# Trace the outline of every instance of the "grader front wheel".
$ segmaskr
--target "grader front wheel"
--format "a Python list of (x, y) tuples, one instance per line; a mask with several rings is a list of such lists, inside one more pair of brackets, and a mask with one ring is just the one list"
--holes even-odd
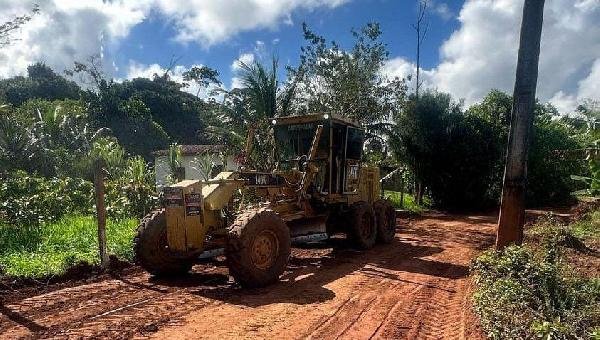
[(377, 238), (377, 229), (374, 211), (370, 204), (366, 202), (357, 202), (351, 206), (348, 216), (348, 224), (349, 228), (348, 232), (350, 237), (356, 246), (361, 249), (369, 249), (374, 246)]
[(229, 230), (226, 251), (228, 266), (231, 274), (241, 285), (249, 287), (258, 287), (265, 286), (278, 280), (279, 276), (284, 272), (288, 262), (291, 250), (291, 242), (289, 230), (284, 221), (272, 210), (261, 208), (243, 213), (235, 220)]
[(141, 222), (137, 230), (137, 234), (134, 240), (134, 250), (136, 263), (150, 273), (157, 276), (171, 276), (185, 274), (190, 270), (193, 264), (190, 259), (177, 257), (169, 251), (167, 243), (166, 216), (164, 208), (152, 212), (145, 217)]

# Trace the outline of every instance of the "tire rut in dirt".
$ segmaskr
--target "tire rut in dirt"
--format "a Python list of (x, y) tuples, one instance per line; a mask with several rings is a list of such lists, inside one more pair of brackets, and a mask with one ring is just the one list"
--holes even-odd
[(438, 339), (455, 338), (459, 336), (463, 309), (462, 298), (456, 289), (456, 282), (448, 279), (435, 279), (427, 284), (419, 287), (410, 299), (400, 300), (401, 304), (396, 305), (379, 329), (372, 337), (379, 338)]
[[(135, 299), (146, 292), (117, 280), (103, 282), (69, 288), (62, 290), (36, 296), (20, 301), (16, 301), (5, 306), (8, 310), (29, 320), (33, 320), (37, 323), (49, 328), (55, 327), (89, 315), (93, 315), (108, 308), (112, 305), (120, 303), (125, 299)], [(8, 331), (18, 326), (15, 322), (3, 316), (0, 320), (0, 329)]]
[(212, 305), (220, 304), (221, 302), (199, 297), (186, 291), (176, 291), (171, 293), (150, 297), (116, 309), (107, 311), (102, 314), (72, 324), (67, 328), (52, 332), (52, 336), (60, 337), (77, 338), (81, 337), (86, 338), (92, 337), (97, 338), (126, 339), (136, 335), (150, 334), (166, 323), (172, 322), (193, 311)]
[[(7, 306), (13, 308), (23, 317), (45, 327), (34, 334), (37, 337), (69, 337), (73, 336), (121, 338), (127, 337), (144, 331), (144, 327), (149, 324), (153, 327), (178, 317), (196, 308), (201, 308), (212, 300), (196, 296), (188, 293), (186, 288), (182, 289), (144, 284), (147, 280), (147, 276), (131, 278), (127, 283), (116, 280), (102, 283), (112, 287), (93, 287), (80, 286), (83, 291), (87, 288), (93, 290), (87, 296), (83, 293), (76, 294), (76, 299), (66, 301), (69, 307), (54, 303), (52, 309), (41, 312), (34, 309), (21, 310), (15, 305)], [(14, 334), (14, 336), (26, 336), (28, 333), (13, 322), (7, 320), (1, 328), (5, 334)], [(57, 298), (69, 298), (69, 292), (55, 292)], [(42, 302), (44, 296), (31, 298)]]

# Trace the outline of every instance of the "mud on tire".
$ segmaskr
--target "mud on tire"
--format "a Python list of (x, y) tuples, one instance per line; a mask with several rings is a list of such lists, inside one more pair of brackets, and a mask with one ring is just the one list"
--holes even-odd
[(369, 249), (373, 247), (377, 239), (377, 229), (374, 210), (368, 202), (357, 202), (352, 205), (347, 216), (348, 228), (348, 234), (355, 246), (361, 249)]
[(396, 226), (396, 213), (395, 209), (389, 201), (385, 200), (378, 200), (373, 204), (373, 208), (375, 213), (377, 228), (377, 241), (384, 243), (388, 243), (392, 242), (395, 236)]
[(138, 227), (136, 236), (134, 239), (134, 246), (135, 262), (151, 274), (158, 276), (172, 276), (184, 274), (190, 270), (193, 264), (191, 260), (176, 256), (169, 251), (167, 241), (166, 214), (164, 209), (160, 209), (150, 213), (144, 217)]
[(247, 211), (239, 215), (229, 229), (226, 250), (227, 263), (231, 275), (242, 285), (248, 287), (259, 287), (268, 285), (278, 280), (280, 275), (284, 272), (288, 262), (291, 250), (291, 242), (289, 230), (286, 224), (274, 211), (264, 208)]

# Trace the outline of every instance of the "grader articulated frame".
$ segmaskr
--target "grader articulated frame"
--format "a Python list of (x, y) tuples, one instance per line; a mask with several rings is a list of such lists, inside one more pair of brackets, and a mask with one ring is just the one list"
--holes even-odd
[[(153, 212), (142, 220), (134, 243), (137, 262), (144, 268), (155, 275), (181, 274), (188, 271), (199, 257), (225, 253), (230, 272), (243, 286), (263, 286), (276, 281), (285, 269), (290, 255), (291, 240), (296, 239), (309, 239), (339, 232), (345, 232), (358, 248), (365, 249), (373, 247), (377, 241), (387, 243), (393, 241), (396, 225), (395, 211), (389, 202), (380, 198), (381, 188), (378, 168), (361, 166), (364, 132), (358, 125), (342, 117), (325, 115), (308, 115), (273, 119), (276, 146), (275, 155), (278, 164), (274, 172), (262, 172), (242, 169), (234, 172), (222, 172), (209, 181), (185, 180), (164, 188), (164, 208)], [(254, 193), (253, 205), (245, 206), (233, 198), (250, 190)]]

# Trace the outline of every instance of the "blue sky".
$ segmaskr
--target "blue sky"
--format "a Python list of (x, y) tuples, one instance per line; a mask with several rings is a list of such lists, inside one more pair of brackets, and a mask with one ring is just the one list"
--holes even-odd
[[(34, 3), (40, 3), (40, 13), (15, 34), (15, 41), (0, 51), (0, 78), (26, 74), (28, 64), (43, 62), (58, 72), (72, 67), (74, 61), (82, 61), (93, 55), (101, 55), (106, 75), (120, 81), (137, 77), (151, 77), (155, 73), (162, 73), (174, 57), (176, 62), (171, 74), (174, 81), (181, 81), (181, 74), (194, 65), (206, 65), (218, 69), (225, 87), (237, 86), (234, 66), (238, 59), (248, 61), (275, 53), (279, 56), (281, 67), (288, 63), (296, 64), (303, 43), (301, 24), (306, 21), (314, 31), (347, 47), (351, 46), (350, 29), (360, 27), (369, 22), (381, 23), (384, 41), (392, 54), (380, 72), (388, 77), (407, 77), (415, 73), (415, 35), (411, 25), (415, 19), (419, 0), (44, 0), (0, 0), (0, 23), (28, 12)], [(514, 81), (523, 0), (427, 0), (429, 4), (429, 31), (422, 48), (422, 77), (425, 87), (450, 93), (456, 100), (463, 99), (467, 106), (480, 100), (493, 88), (511, 93)], [(545, 4), (537, 95), (541, 101), (554, 103), (562, 113), (571, 113), (577, 104), (588, 98), (600, 101), (600, 0), (551, 0)]]
[[(316, 10), (301, 9), (291, 14), (291, 22), (278, 23), (276, 27), (253, 30), (239, 33), (225, 43), (206, 47), (194, 42), (183, 44), (173, 39), (176, 35), (176, 29), (168, 19), (158, 14), (153, 14), (146, 20), (132, 29), (128, 37), (111, 51), (118, 67), (117, 77), (126, 77), (129, 61), (134, 59), (137, 63), (168, 65), (172, 58), (177, 58), (177, 63), (188, 67), (194, 64), (203, 64), (218, 69), (226, 83), (234, 76), (230, 66), (243, 53), (256, 53), (257, 41), (264, 42), (263, 54), (269, 55), (273, 53), (277, 55), (282, 65), (289, 63), (296, 65), (301, 47), (304, 42), (302, 36), (302, 23), (306, 22), (313, 30), (331, 40), (335, 40), (345, 47), (352, 47), (352, 38), (350, 32), (351, 28), (358, 28), (370, 22), (379, 22), (383, 32), (383, 41), (387, 44), (391, 57), (402, 57), (408, 60), (414, 60), (416, 55), (416, 40), (415, 33), (411, 25), (415, 20), (418, 5), (413, 1), (375, 0), (356, 0), (332, 9), (327, 8)], [(462, 6), (462, 1), (453, 1), (446, 4), (449, 12), (442, 14), (436, 13), (437, 3), (429, 11), (429, 30), (422, 48), (422, 68), (434, 68), (439, 62), (439, 47), (459, 25), (456, 16)]]

